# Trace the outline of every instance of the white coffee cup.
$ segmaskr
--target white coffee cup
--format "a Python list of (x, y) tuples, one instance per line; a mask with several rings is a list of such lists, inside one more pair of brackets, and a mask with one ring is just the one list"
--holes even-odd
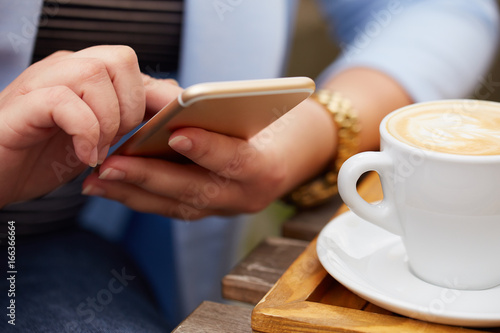
[[(448, 288), (471, 290), (489, 289), (500, 284), (500, 103), (471, 100), (445, 100), (414, 104), (397, 110), (386, 116), (380, 125), (381, 151), (360, 153), (346, 161), (339, 172), (338, 182), (340, 195), (349, 208), (358, 216), (395, 234), (400, 235), (407, 252), (409, 266), (412, 273), (421, 279), (432, 284)], [(378, 203), (369, 203), (362, 199), (356, 189), (356, 182), (366, 171), (376, 171), (380, 176), (384, 199)]]

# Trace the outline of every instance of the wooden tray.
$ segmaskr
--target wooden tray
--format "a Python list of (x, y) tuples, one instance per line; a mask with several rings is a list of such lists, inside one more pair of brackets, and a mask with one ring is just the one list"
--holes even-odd
[[(468, 329), (431, 323), (412, 319), (392, 313), (368, 302), (351, 292), (331, 277), (320, 263), (316, 253), (316, 238), (287, 270), (273, 287), (253, 310), (251, 319), (252, 329), (256, 332), (396, 332), (500, 332), (500, 328), (488, 329)], [(370, 174), (363, 181), (359, 189), (360, 195), (368, 201), (380, 200), (382, 196), (377, 174)], [(343, 206), (336, 215), (347, 211), (347, 207)]]

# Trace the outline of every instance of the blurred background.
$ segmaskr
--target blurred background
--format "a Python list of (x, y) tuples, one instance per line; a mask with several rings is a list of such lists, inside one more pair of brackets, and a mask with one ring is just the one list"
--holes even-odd
[[(291, 55), (288, 68), (287, 75), (292, 76), (302, 75), (314, 78), (333, 60), (339, 50), (328, 34), (327, 28), (326, 24), (317, 7), (316, 0), (299, 0), (299, 7), (296, 28), (292, 45)], [(486, 99), (496, 101), (500, 101), (500, 54), (497, 53), (496, 60), (487, 76), (483, 80), (498, 82), (498, 86), (490, 91), (480, 88), (478, 96), (470, 96), (477, 99)], [(497, 1), (500, 7), (500, 0)], [(314, 61), (309, 60), (314, 58)]]

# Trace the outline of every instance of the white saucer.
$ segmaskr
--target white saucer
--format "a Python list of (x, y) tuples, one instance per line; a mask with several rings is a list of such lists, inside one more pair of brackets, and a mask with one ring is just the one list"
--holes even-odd
[(420, 320), (452, 325), (480, 327), (493, 327), (500, 326), (500, 286), (486, 290), (476, 291), (467, 291), (443, 288), (425, 282), (416, 277), (409, 271), (405, 250), (400, 238), (358, 217), (353, 212), (347, 212), (330, 221), (318, 236), (317, 251), (319, 260), (327, 271), (338, 281), (353, 292), (372, 303), (396, 313)]

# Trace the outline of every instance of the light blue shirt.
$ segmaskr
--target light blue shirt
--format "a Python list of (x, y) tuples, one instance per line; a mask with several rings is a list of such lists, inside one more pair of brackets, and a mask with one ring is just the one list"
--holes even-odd
[(0, 2), (0, 90), (2, 89), (20, 74), (31, 63), (31, 57), (37, 32), (41, 7), (43, 0), (18, 0), (14, 1), (2, 0)]
[(368, 1), (358, 0), (320, 0), (324, 13), (329, 19), (331, 30), (344, 52), (323, 74), (321, 79), (350, 67), (365, 67), (377, 69), (389, 75), (403, 86), (415, 102), (440, 99), (467, 97), (485, 98), (478, 95), (477, 85), (488, 80), (486, 76), (498, 47), (499, 29), (498, 9), (495, 1), (485, 0), (416, 0), (398, 1), (372, 0)]

